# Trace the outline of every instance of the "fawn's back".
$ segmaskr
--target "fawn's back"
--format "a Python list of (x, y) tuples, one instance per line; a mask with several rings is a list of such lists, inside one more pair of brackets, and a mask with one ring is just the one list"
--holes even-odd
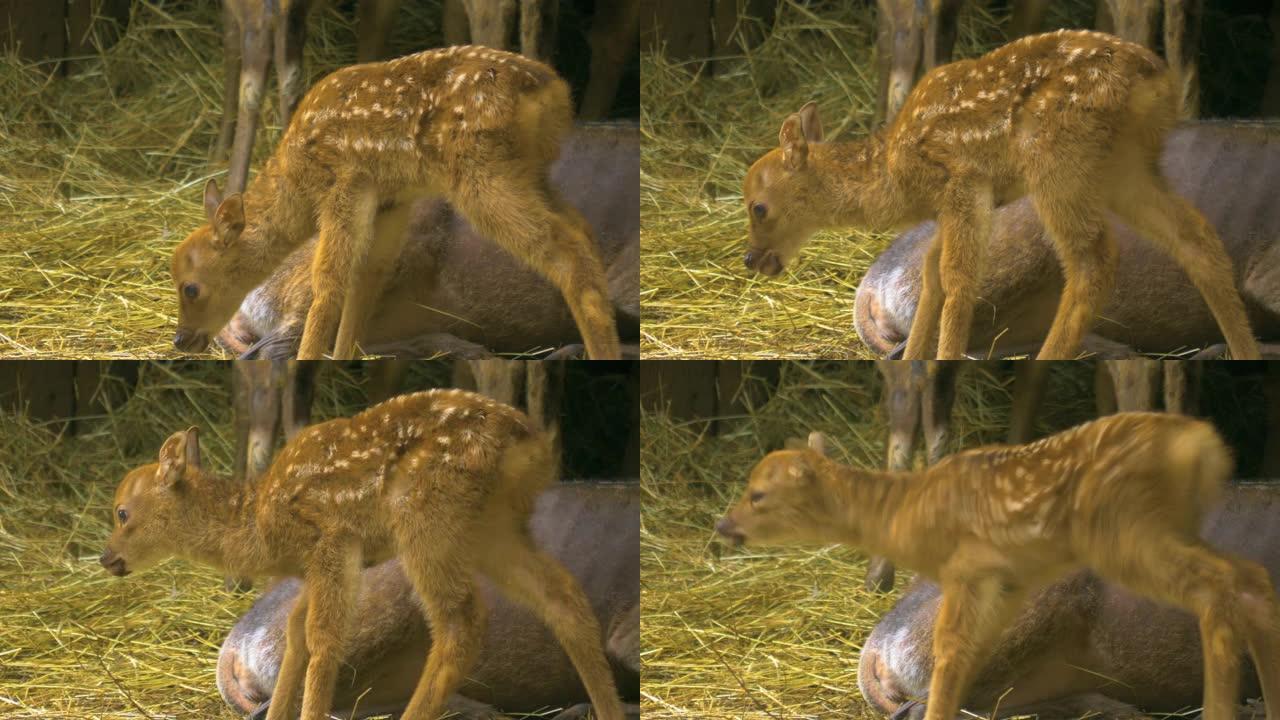
[(1099, 419), (1026, 445), (981, 447), (953, 454), (927, 469), (901, 510), (914, 516), (914, 527), (936, 526), (951, 538), (974, 536), (997, 547), (1033, 546), (1054, 547), (1062, 557), (1075, 557), (1091, 532), (1099, 527), (1139, 526), (1145, 514), (1160, 516), (1164, 525), (1174, 522), (1194, 537), (1203, 512), (1215, 502), (1231, 469), (1231, 455), (1211, 426), (1203, 421), (1169, 413), (1126, 413)]
[[(544, 132), (552, 148), (569, 127), (567, 86), (548, 66), (518, 55), (479, 46), (457, 46), (421, 52), (390, 61), (351, 66), (335, 71), (317, 83), (302, 100), (281, 143), (282, 149), (325, 167), (363, 169), (394, 193), (403, 185), (421, 185), (423, 161), (484, 161), (484, 144), (527, 143)], [(537, 113), (548, 108), (555, 111), (563, 99), (566, 117), (551, 127), (537, 127)]]
[[(1177, 109), (1165, 64), (1147, 48), (1103, 33), (1065, 30), (1052, 33), (1025, 37), (982, 56), (937, 67), (920, 80), (886, 134), (889, 168), (897, 173), (919, 174), (932, 179), (944, 168), (950, 175), (972, 173), (984, 177), (1023, 176), (1029, 163), (1048, 163), (1106, 143), (1105, 133), (1117, 130), (1122, 123), (1139, 123), (1158, 133), (1169, 130), (1177, 119)], [(1010, 198), (1023, 190), (1013, 179), (996, 185), (997, 196)]]
[[(433, 505), (451, 505), (461, 500), (478, 509), (496, 492), (503, 492), (509, 453), (527, 441), (535, 462), (546, 445), (523, 413), (481, 395), (457, 390), (435, 390), (396, 397), (349, 418), (339, 418), (306, 428), (280, 452), (258, 488), (257, 521), (273, 547), (306, 547), (324, 534), (345, 534), (362, 539), (367, 563), (394, 555), (393, 525), (397, 513), (428, 515)], [(528, 504), (542, 487), (526, 487), (513, 494), (512, 503)]]

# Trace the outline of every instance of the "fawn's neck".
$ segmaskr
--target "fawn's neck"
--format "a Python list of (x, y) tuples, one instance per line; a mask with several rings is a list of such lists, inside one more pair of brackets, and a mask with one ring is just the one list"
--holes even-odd
[(826, 475), (828, 486), (826, 493), (831, 504), (832, 516), (839, 529), (846, 534), (840, 541), (855, 545), (878, 555), (895, 556), (897, 549), (890, 530), (898, 509), (902, 507), (911, 482), (912, 473), (859, 470), (831, 461), (832, 471)]
[(242, 236), (242, 256), (245, 262), (244, 272), (253, 277), (255, 286), (268, 277), (291, 252), (311, 237), (314, 231), (313, 211), (306, 199), (307, 193), (287, 176), (287, 163), (274, 154), (259, 174), (254, 177), (243, 194), (247, 229)]
[(888, 169), (886, 146), (880, 132), (866, 138), (853, 141), (817, 143), (810, 146), (810, 164), (830, 199), (828, 225), (832, 227), (863, 227), (880, 230), (894, 228), (909, 221), (914, 214), (900, 187), (894, 181)]
[(244, 575), (268, 574), (266, 555), (257, 532), (255, 519), (256, 495), (253, 484), (205, 473), (197, 485), (188, 488), (187, 508), (189, 512), (187, 526), (191, 535), (186, 540), (184, 554), (190, 559), (209, 564), (221, 570)]

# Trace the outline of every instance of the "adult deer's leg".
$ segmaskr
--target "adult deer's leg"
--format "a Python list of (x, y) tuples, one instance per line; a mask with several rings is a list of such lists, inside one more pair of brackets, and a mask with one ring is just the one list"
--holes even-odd
[(627, 61), (637, 53), (636, 43), (639, 14), (639, 0), (616, 0), (612, 2), (597, 2), (595, 14), (589, 34), (591, 53), (590, 75), (584, 92), (579, 115), (583, 120), (600, 119), (607, 116), (615, 98)]
[(276, 679), (266, 720), (291, 720), (298, 715), (299, 694), (302, 688), (304, 673), (310, 657), (306, 642), (306, 623), (308, 603), (308, 594), (304, 585), (304, 592), (299, 594), (298, 601), (289, 614), (286, 629), (286, 642), (285, 651)]
[[(910, 467), (916, 445), (921, 415), (921, 406), (925, 369), (923, 361), (902, 361), (878, 360), (875, 365), (884, 379), (883, 402), (888, 416), (889, 432), (886, 464), (889, 470), (902, 470)], [(869, 561), (864, 587), (871, 592), (890, 592), (894, 586), (896, 569), (891, 559), (874, 555)]]
[(940, 232), (934, 238), (923, 259), (920, 296), (916, 308), (903, 357), (907, 360), (916, 361), (922, 360), (934, 354), (936, 335), (944, 298), (940, 280), (940, 262), (942, 250), (942, 240)]
[(1047, 183), (1035, 189), (1032, 198), (1037, 211), (1048, 229), (1063, 268), (1064, 288), (1050, 331), (1036, 360), (1071, 359), (1112, 289), (1117, 261), (1115, 245), (1101, 210), (1101, 200), (1093, 189), (1071, 177), (1070, 186), (1060, 187)]
[(357, 51), (357, 60), (362, 63), (380, 60), (385, 56), (385, 49), (389, 34), (392, 20), (395, 16), (400, 0), (360, 0)]
[[(519, 13), (520, 17), (519, 25), (521, 54), (545, 62), (549, 63), (554, 52), (558, 22), (559, 0), (521, 0)], [(596, 9), (598, 20), (600, 8)]]
[(892, 120), (903, 104), (914, 84), (922, 59), (923, 19), (916, 9), (916, 0), (877, 0), (879, 12), (878, 23), (880, 36), (883, 41), (880, 47), (881, 51), (887, 50), (890, 61), (882, 66), (882, 71), (887, 70), (887, 76), (882, 78), (881, 85), (885, 90), (885, 97), (878, 102), (884, 107), (883, 117), (886, 122)]
[(1200, 46), (1200, 34), (1203, 0), (1164, 0), (1164, 47), (1167, 63), (1181, 81), (1180, 94), (1180, 118), (1197, 118), (1199, 113), (1199, 96), (1198, 57)]
[(506, 49), (517, 20), (518, 0), (462, 0), (467, 12), (470, 29), (470, 39), (473, 44), (483, 45), (498, 49)]
[(223, 29), (224, 101), (220, 131), (213, 155), (219, 162), (225, 158), (230, 147), (235, 133), (239, 94), (239, 79), (241, 63), (240, 31), (238, 22), (231, 8), (232, 2), (223, 2), (222, 15)]
[(953, 178), (944, 192), (939, 222), (942, 251), (940, 259), (940, 282), (945, 298), (942, 307), (938, 351), (938, 360), (960, 360), (968, 346), (978, 283), (981, 277), (984, 246), (989, 241), (993, 203), (992, 189), (977, 178)]
[(264, 28), (241, 28), (241, 41), (242, 61), (240, 71), (238, 113), (227, 181), (226, 195), (243, 191), (246, 184), (251, 157), (271, 53), (272, 35)]
[(1154, 174), (1147, 165), (1112, 183), (1114, 191), (1107, 194), (1109, 207), (1143, 236), (1168, 252), (1189, 277), (1204, 298), (1220, 328), (1235, 359), (1260, 359), (1260, 353), (1237, 288), (1232, 264), (1220, 238), (1201, 213), (1187, 201), (1170, 190), (1162, 177)]
[[(319, 220), (319, 241), (312, 264), (312, 282), (314, 297), (308, 313), (298, 356), (299, 360), (319, 360), (334, 347), (343, 306), (352, 280), (352, 267), (367, 253), (372, 237), (377, 204), (376, 195), (371, 185), (361, 180), (347, 179), (337, 182), (323, 202)], [(335, 359), (349, 359), (350, 348), (345, 355), (334, 352)], [(352, 328), (351, 334), (357, 336), (362, 328)]]
[(413, 203), (403, 202), (377, 212), (374, 219), (371, 243), (367, 252), (354, 257), (340, 321), (334, 346), (334, 357), (354, 356), (357, 343), (365, 340), (360, 333), (367, 324), (394, 270), (406, 237), (406, 232)]
[(294, 111), (301, 98), (306, 85), (302, 64), (306, 37), (306, 26), (311, 0), (293, 0), (284, 5), (284, 12), (276, 24), (275, 55), (281, 127), (287, 127)]

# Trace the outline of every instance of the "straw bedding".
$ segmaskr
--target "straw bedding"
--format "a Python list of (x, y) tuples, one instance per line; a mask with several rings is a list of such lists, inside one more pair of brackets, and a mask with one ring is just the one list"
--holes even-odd
[[(863, 590), (866, 560), (860, 553), (840, 545), (816, 549), (720, 546), (713, 524), (742, 492), (749, 469), (768, 451), (781, 447), (784, 440), (817, 429), (829, 435), (831, 456), (860, 467), (883, 467), (887, 434), (886, 417), (880, 407), (881, 383), (871, 363), (783, 364), (776, 390), (769, 393), (760, 377), (748, 378), (746, 397), (757, 399), (742, 417), (721, 419), (719, 436), (707, 436), (701, 423), (675, 421), (662, 412), (646, 412), (642, 417), (642, 640), (644, 655), (643, 713), (646, 719), (686, 718), (775, 720), (840, 717), (871, 718), (878, 716), (862, 699), (856, 685), (857, 663), (863, 641), (906, 586), (908, 573), (900, 569), (896, 590), (885, 597)], [(960, 375), (953, 421), (953, 448), (1004, 441), (1012, 387), (1009, 373), (971, 366)], [(1084, 361), (1056, 366), (1035, 424), (1039, 435), (1093, 418), (1092, 365)], [(1242, 413), (1232, 405), (1253, 391), (1244, 386), (1228, 389), (1231, 378), (1211, 373), (1213, 416), (1227, 437), (1236, 437), (1246, 424), (1259, 422), (1258, 408)], [(1261, 449), (1245, 440), (1250, 451)]]
[[(819, 233), (782, 275), (772, 278), (750, 274), (742, 265), (748, 231), (741, 193), (747, 168), (758, 156), (775, 147), (781, 122), (810, 99), (818, 103), (827, 138), (855, 139), (871, 130), (877, 79), (873, 52), (876, 24), (875, 2), (779, 0), (776, 23), (765, 41), (717, 64), (715, 76), (698, 76), (700, 62), (674, 62), (659, 51), (642, 55), (642, 300), (645, 312), (641, 349), (646, 357), (771, 358), (784, 357), (855, 358), (871, 356), (852, 329), (853, 292), (875, 258), (893, 240), (893, 234), (844, 230)], [(1206, 8), (1202, 58), (1205, 114), (1248, 114), (1255, 111), (1269, 35), (1263, 16)], [(956, 57), (972, 57), (1003, 43), (1009, 3), (965, 3), (960, 18)], [(1093, 22), (1093, 1), (1052, 2), (1044, 28), (1087, 27)], [(758, 20), (742, 20), (753, 31)]]
[[(171, 430), (200, 425), (203, 461), (214, 471), (228, 472), (231, 457), (230, 372), (224, 364), (194, 363), (142, 365), (136, 393), (126, 400), (122, 379), (107, 379), (101, 391), (108, 407), (101, 415), (77, 421), (77, 434), (66, 435), (59, 424), (41, 424), (19, 414), (0, 413), (0, 717), (69, 720), (108, 718), (237, 718), (220, 699), (214, 682), (217, 653), (222, 640), (256, 595), (225, 592), (220, 574), (206, 567), (174, 560), (124, 579), (109, 576), (96, 562), (110, 531), (110, 506), (113, 488), (128, 469), (154, 460), (158, 448)], [(326, 369), (316, 389), (315, 420), (347, 414), (366, 406), (360, 372), (336, 366)], [(446, 364), (419, 364), (406, 387), (445, 385), (450, 373)]]

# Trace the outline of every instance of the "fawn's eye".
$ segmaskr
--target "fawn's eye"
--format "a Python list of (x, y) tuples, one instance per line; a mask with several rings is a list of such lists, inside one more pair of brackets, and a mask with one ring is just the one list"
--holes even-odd
[(190, 300), (195, 300), (199, 294), (199, 289), (197, 285), (193, 283), (186, 283), (182, 285), (181, 291), (184, 297)]
[(749, 498), (750, 502), (754, 505), (763, 499), (766, 493), (759, 491), (754, 491), (750, 493)]
[(751, 204), (751, 211), (756, 220), (764, 220), (767, 214), (767, 206), (759, 202)]
[(123, 508), (118, 508), (116, 512), (117, 519), (118, 519), (120, 524), (123, 525), (127, 522), (129, 515), (127, 510)]

